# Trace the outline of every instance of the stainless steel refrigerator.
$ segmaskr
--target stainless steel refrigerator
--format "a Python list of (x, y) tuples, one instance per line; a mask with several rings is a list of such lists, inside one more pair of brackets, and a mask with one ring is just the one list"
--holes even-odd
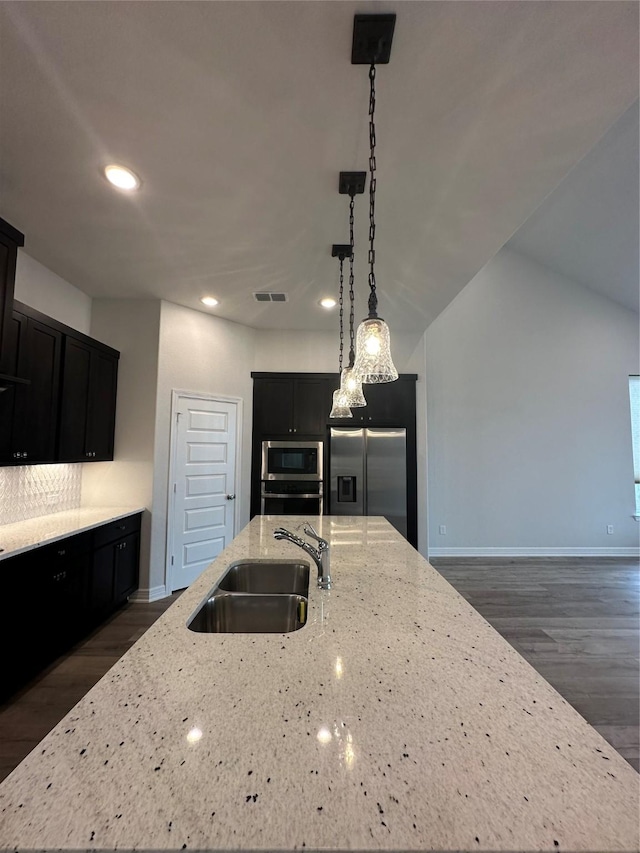
[(347, 515), (384, 516), (403, 536), (407, 537), (407, 495), (406, 430), (402, 428), (366, 428), (332, 427), (330, 433), (329, 461), (330, 478), (329, 510), (331, 515)]

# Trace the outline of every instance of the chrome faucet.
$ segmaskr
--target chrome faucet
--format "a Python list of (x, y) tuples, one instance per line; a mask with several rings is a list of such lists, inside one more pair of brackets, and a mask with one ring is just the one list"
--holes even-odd
[(278, 540), (284, 539), (296, 545), (305, 551), (313, 560), (317, 566), (318, 576), (318, 587), (322, 589), (331, 589), (329, 542), (320, 537), (312, 526), (307, 523), (303, 529), (305, 533), (317, 541), (318, 547), (316, 548), (308, 542), (284, 528), (277, 528), (274, 532), (274, 538)]

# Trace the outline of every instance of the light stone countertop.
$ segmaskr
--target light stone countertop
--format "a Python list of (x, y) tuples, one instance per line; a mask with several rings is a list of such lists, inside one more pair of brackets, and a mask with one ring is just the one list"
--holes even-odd
[(0, 785), (0, 847), (47, 850), (137, 849), (156, 850), (339, 850), (578, 851), (638, 850), (639, 775), (382, 517), (310, 519), (331, 542), (333, 590), (321, 592), (312, 581), (306, 626), (288, 634), (197, 634), (185, 628), (188, 620), (231, 561), (246, 557), (306, 557), (296, 546), (271, 538), (275, 526), (300, 527), (300, 517), (256, 517), (165, 613)]
[(5, 559), (93, 528), (144, 510), (144, 507), (128, 506), (116, 507), (88, 507), (74, 509), (0, 526), (0, 560)]

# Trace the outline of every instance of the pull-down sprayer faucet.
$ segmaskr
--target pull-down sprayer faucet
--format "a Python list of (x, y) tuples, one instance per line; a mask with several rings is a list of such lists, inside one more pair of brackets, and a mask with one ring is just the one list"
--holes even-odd
[(320, 537), (312, 526), (307, 523), (303, 529), (306, 534), (316, 540), (318, 544), (317, 549), (312, 545), (295, 534), (284, 528), (277, 528), (274, 532), (274, 538), (278, 540), (284, 539), (296, 545), (305, 551), (313, 560), (317, 566), (318, 576), (318, 587), (322, 589), (331, 589), (329, 542)]

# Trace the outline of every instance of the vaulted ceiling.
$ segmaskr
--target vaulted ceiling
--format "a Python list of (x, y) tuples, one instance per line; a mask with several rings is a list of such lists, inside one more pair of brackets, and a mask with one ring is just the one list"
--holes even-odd
[[(638, 96), (638, 3), (563, 1), (365, 3), (264, 0), (260, 2), (65, 2), (0, 2), (0, 215), (26, 234), (26, 252), (93, 297), (161, 298), (204, 311), (198, 299), (209, 292), (220, 300), (216, 315), (261, 328), (333, 329), (338, 319), (317, 306), (319, 297), (336, 292), (338, 267), (330, 245), (348, 241), (348, 197), (338, 193), (339, 171), (368, 169), (368, 67), (350, 64), (354, 12), (393, 12), (397, 17), (390, 62), (377, 68), (377, 196), (376, 271), (381, 313), (395, 329), (422, 331), (506, 242), (571, 274), (612, 282), (611, 296), (621, 301), (638, 286), (629, 210), (637, 205), (637, 173), (624, 177), (637, 161), (637, 131), (629, 130)], [(357, 316), (365, 315), (368, 195), (356, 197), (356, 248)], [(100, 173), (109, 162), (125, 163), (140, 175), (144, 184), (135, 196), (114, 191)], [(257, 305), (252, 293), (273, 290), (288, 294), (284, 304)], [(558, 248), (559, 222), (567, 225), (564, 258)], [(610, 224), (608, 236), (597, 226), (598, 214)]]

